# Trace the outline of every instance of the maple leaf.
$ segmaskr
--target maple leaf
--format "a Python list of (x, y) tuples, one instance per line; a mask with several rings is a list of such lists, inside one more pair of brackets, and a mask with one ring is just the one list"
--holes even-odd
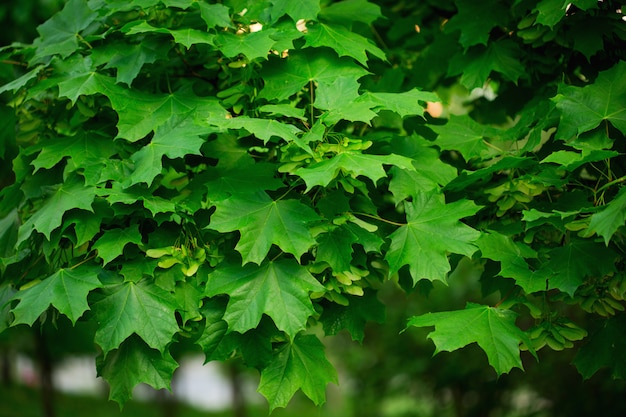
[(484, 87), (486, 82), (492, 71), (498, 72), (505, 78), (515, 83), (526, 74), (521, 65), (519, 55), (522, 53), (517, 44), (510, 40), (500, 40), (502, 41), (491, 42), (487, 47), (479, 46), (475, 46), (471, 48), (464, 54), (457, 54), (450, 61), (448, 71), (448, 75), (461, 75), (460, 81), (462, 85), (471, 90)]
[(451, 270), (447, 257), (448, 252), (471, 256), (476, 250), (475, 241), (481, 236), (479, 232), (461, 223), (459, 219), (475, 214), (479, 209), (473, 202), (466, 200), (460, 200), (446, 205), (444, 196), (435, 192), (418, 192), (412, 202), (405, 201), (404, 205), (408, 223), (400, 227), (390, 235), (391, 244), (385, 258), (389, 265), (389, 274), (394, 275), (403, 265), (408, 265), (414, 284), (423, 278), (431, 280), (440, 280), (445, 282), (446, 274)]
[(24, 323), (30, 326), (51, 305), (71, 320), (74, 325), (78, 319), (89, 307), (86, 299), (89, 292), (101, 286), (98, 276), (100, 268), (93, 266), (82, 265), (73, 269), (69, 268), (62, 268), (40, 282), (24, 290), (19, 290), (13, 298), (21, 300), (12, 311), (15, 317), (13, 325)]
[(273, 137), (277, 137), (288, 142), (293, 142), (308, 153), (312, 155), (313, 153), (308, 144), (303, 141), (296, 135), (302, 131), (292, 124), (285, 123), (272, 119), (265, 119), (251, 118), (244, 116), (228, 119), (225, 118), (212, 120), (209, 122), (222, 128), (233, 129), (244, 129), (253, 134), (266, 143)]
[(358, 341), (362, 344), (365, 334), (365, 326), (367, 322), (385, 323), (385, 306), (378, 299), (374, 291), (366, 290), (363, 296), (349, 296), (349, 306), (344, 306), (334, 303), (325, 306), (320, 319), (323, 325), (324, 331), (327, 335), (337, 335), (342, 329), (347, 329), (350, 334), (353, 341)]
[(33, 230), (37, 230), (49, 239), (52, 231), (61, 226), (64, 213), (73, 209), (81, 209), (89, 211), (93, 211), (91, 206), (95, 196), (95, 187), (91, 186), (85, 185), (80, 176), (72, 175), (62, 184), (53, 187), (53, 191), (34, 214), (23, 223), (18, 232), (18, 239), (16, 246), (29, 237)]
[(389, 110), (398, 114), (402, 117), (409, 115), (414, 115), (423, 116), (425, 110), (422, 103), (429, 102), (440, 102), (439, 97), (434, 93), (420, 90), (416, 88), (402, 93), (366, 92), (360, 99), (378, 110)]
[(358, 79), (369, 72), (348, 58), (339, 58), (331, 52), (318, 50), (314, 53), (295, 52), (290, 54), (288, 58), (280, 60), (271, 60), (263, 69), (262, 78), (265, 84), (259, 95), (260, 98), (283, 100), (288, 98), (299, 91), (310, 82), (314, 82), (330, 84), (339, 76)]
[(358, 121), (369, 123), (371, 119), (375, 117), (376, 113), (370, 110), (375, 104), (364, 101), (359, 101), (360, 96), (358, 90), (360, 85), (357, 80), (352, 77), (342, 77), (335, 78), (331, 83), (323, 82), (318, 83), (315, 93), (315, 107), (329, 111), (320, 117), (326, 124), (331, 125), (341, 120)]
[(144, 146), (129, 158), (135, 163), (134, 170), (130, 177), (130, 185), (145, 182), (150, 186), (157, 175), (161, 173), (163, 156), (173, 159), (190, 154), (200, 154), (200, 148), (205, 142), (204, 137), (215, 129), (196, 125), (192, 112), (184, 115), (173, 117), (157, 129), (150, 143)]
[(132, 336), (123, 342), (119, 348), (98, 357), (96, 363), (98, 375), (107, 381), (110, 386), (109, 399), (117, 402), (121, 407), (132, 397), (133, 389), (137, 384), (144, 383), (149, 385), (156, 389), (169, 389), (173, 373), (178, 368), (178, 364), (167, 350), (162, 353), (147, 346), (139, 337)]
[(622, 187), (614, 199), (612, 200), (598, 212), (593, 214), (586, 232), (588, 236), (592, 235), (595, 233), (603, 237), (605, 243), (608, 247), (610, 240), (617, 230), (626, 223), (626, 187)]
[(335, 370), (325, 357), (323, 344), (314, 335), (298, 335), (290, 342), (286, 343), (276, 351), (270, 364), (261, 371), (261, 379), (259, 384), (258, 391), (267, 398), (270, 405), (270, 412), (278, 407), (285, 407), (295, 392), (300, 388), (317, 406), (325, 403), (325, 387), (330, 382), (337, 383), (337, 375)]
[(476, 242), (481, 251), (482, 257), (500, 262), (501, 266), (499, 275), (506, 278), (511, 278), (529, 294), (534, 292), (547, 290), (547, 281), (553, 273), (544, 269), (533, 271), (524, 258), (537, 258), (537, 253), (529, 247), (519, 242), (515, 242), (508, 236), (495, 232), (489, 233), (483, 233)]
[(321, 234), (317, 239), (318, 243), (316, 254), (316, 262), (325, 262), (329, 264), (333, 271), (340, 272), (350, 270), (350, 263), (352, 259), (352, 255), (353, 251), (352, 244), (357, 243), (358, 237), (347, 228), (342, 226), (335, 229), (329, 232)]
[(374, 183), (387, 175), (382, 165), (393, 165), (409, 171), (416, 171), (411, 159), (400, 155), (378, 155), (364, 154), (353, 152), (344, 152), (335, 155), (331, 158), (316, 163), (308, 167), (298, 168), (294, 174), (300, 176), (305, 182), (307, 186), (307, 191), (317, 185), (325, 187), (342, 172), (346, 175), (356, 178), (361, 175), (371, 179)]
[(89, 26), (98, 17), (98, 13), (88, 7), (87, 1), (83, 0), (71, 0), (67, 2), (62, 10), (44, 23), (36, 28), (40, 36), (35, 42), (37, 49), (34, 59), (39, 59), (49, 55), (58, 54), (64, 57), (69, 56), (79, 48), (79, 39), (78, 34)]
[(274, 322), (279, 329), (286, 332), (292, 338), (300, 331), (305, 328), (307, 319), (315, 312), (309, 296), (309, 292), (320, 291), (325, 291), (324, 287), (303, 267), (292, 260), (285, 260), (274, 262), (269, 262), (259, 267), (254, 265), (220, 267), (210, 274), (206, 286), (206, 295), (211, 296), (222, 294), (228, 294), (230, 298), (223, 318), (229, 324), (229, 331), (235, 331), (243, 333), (258, 326), (263, 314), (267, 314)]
[(366, 52), (386, 62), (386, 56), (384, 52), (368, 39), (341, 26), (335, 25), (329, 25), (322, 23), (307, 26), (307, 32), (305, 35), (306, 42), (305, 47), (315, 47), (326, 46), (332, 48), (340, 56), (349, 56), (355, 59), (364, 66), (368, 65)]
[(243, 163), (231, 168), (222, 169), (218, 166), (215, 170), (210, 170), (210, 177), (202, 180), (206, 187), (208, 195), (212, 202), (226, 199), (236, 194), (256, 194), (254, 193), (270, 190), (276, 190), (284, 186), (284, 183), (275, 177), (275, 167), (269, 164), (261, 163)]
[(226, 32), (222, 32), (215, 36), (215, 44), (226, 57), (234, 57), (240, 54), (244, 55), (251, 61), (257, 58), (262, 58), (267, 59), (268, 54), (276, 42), (273, 37), (277, 31), (276, 29), (263, 29), (263, 30), (251, 33), (238, 35)]
[(227, 306), (227, 301), (225, 297), (214, 297), (205, 302), (201, 310), (202, 314), (205, 318), (205, 326), (202, 333), (196, 342), (202, 349), (206, 357), (206, 361), (219, 360), (225, 360), (231, 357), (233, 351), (238, 344), (240, 333), (228, 333), (228, 323), (223, 319)]
[(222, 4), (209, 4), (202, 2), (195, 3), (199, 6), (202, 18), (206, 24), (208, 30), (212, 29), (217, 26), (220, 27), (232, 27), (232, 23), (230, 17), (230, 9), (226, 6)]
[(97, 250), (98, 255), (103, 261), (104, 266), (123, 253), (124, 248), (127, 244), (132, 243), (139, 245), (142, 243), (142, 238), (138, 224), (127, 228), (118, 228), (105, 231), (103, 235), (93, 244), (92, 249)]
[(438, 135), (435, 144), (439, 146), (442, 150), (459, 150), (466, 159), (479, 158), (486, 157), (490, 151), (485, 139), (496, 136), (499, 133), (497, 129), (490, 126), (477, 123), (467, 115), (461, 116), (452, 115), (445, 125), (431, 127)]
[(145, 279), (137, 283), (131, 281), (109, 285), (104, 288), (105, 295), (91, 306), (99, 323), (94, 340), (102, 349), (105, 355), (112, 350), (117, 348), (125, 340), (134, 333), (141, 337), (149, 346), (161, 352), (165, 352), (166, 347), (171, 341), (173, 336), (179, 329), (174, 313), (177, 306), (174, 296)]
[(376, 20), (383, 17), (379, 6), (365, 0), (346, 0), (329, 4), (320, 11), (319, 17), (327, 21), (337, 22), (343, 24), (347, 23), (360, 22), (370, 25)]
[(301, 19), (310, 20), (315, 20), (320, 10), (320, 4), (318, 0), (303, 0), (294, 2), (290, 0), (271, 0), (273, 7), (272, 12), (276, 14), (277, 17), (286, 14), (291, 17), (294, 22), (296, 22)]
[(216, 210), (212, 216), (208, 228), (222, 232), (240, 231), (241, 236), (236, 248), (243, 258), (243, 263), (253, 262), (260, 265), (265, 258), (272, 244), (276, 244), (284, 251), (292, 254), (299, 259), (315, 242), (306, 224), (319, 219), (318, 215), (309, 207), (295, 200), (282, 200), (274, 201), (264, 191), (248, 195), (234, 195), (227, 199), (215, 202)]
[[(478, 2), (471, 0), (459, 0), (455, 1), (458, 11), (446, 24), (444, 28), (445, 32), (461, 31), (459, 42), (465, 48), (479, 44), (487, 45), (490, 32), (494, 27), (506, 24), (509, 12), (509, 8), (504, 4), (497, 2)], [(475, 18), (480, 15), (480, 19)]]
[(612, 249), (604, 247), (600, 244), (588, 239), (572, 239), (568, 243), (549, 252), (550, 260), (541, 268), (550, 272), (549, 283), (549, 288), (556, 288), (573, 296), (576, 290), (583, 282), (586, 277), (591, 276), (604, 276), (615, 271), (615, 263), (619, 256)]
[(560, 84), (557, 96), (552, 98), (561, 114), (559, 126), (557, 132), (557, 138), (568, 140), (577, 135), (594, 129), (604, 121), (608, 121), (626, 135), (626, 62), (621, 61), (613, 67), (600, 73), (594, 83), (581, 87)]
[(40, 169), (49, 169), (53, 167), (63, 159), (69, 158), (76, 169), (85, 167), (90, 164), (100, 164), (115, 153), (115, 147), (110, 138), (106, 138), (98, 135), (89, 136), (81, 132), (75, 136), (64, 137), (58, 138), (45, 144), (37, 156), (30, 164), (35, 168), (35, 173)]
[(588, 379), (601, 369), (606, 367), (610, 369), (611, 377), (615, 379), (621, 379), (626, 378), (626, 359), (623, 353), (626, 348), (626, 321), (622, 315), (618, 315), (610, 318), (601, 323), (600, 328), (590, 336), (588, 341), (580, 348), (575, 357), (573, 363), (576, 367), (584, 379)]
[(130, 86), (145, 64), (150, 64), (155, 62), (170, 46), (156, 39), (147, 38), (138, 43), (131, 44), (124, 42), (113, 42), (101, 48), (94, 49), (92, 55), (95, 65), (105, 64), (104, 68), (114, 68), (117, 70), (116, 83), (124, 83)]
[(476, 342), (487, 355), (489, 363), (499, 375), (507, 373), (513, 368), (523, 368), (520, 356), (519, 344), (523, 341), (527, 341), (527, 337), (515, 324), (516, 314), (511, 311), (472, 303), (468, 303), (465, 309), (456, 311), (431, 313), (410, 318), (407, 327), (413, 326), (418, 327), (435, 326), (435, 330), (427, 335), (436, 345), (435, 354), (442, 351), (453, 351)]

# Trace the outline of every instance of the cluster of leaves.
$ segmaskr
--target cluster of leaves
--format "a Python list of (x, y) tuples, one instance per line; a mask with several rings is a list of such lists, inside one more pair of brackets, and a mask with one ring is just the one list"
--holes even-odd
[[(526, 0), (479, 3), (468, 0), (425, 2), (422, 6), (357, 0), (335, 2), (274, 0), (226, 0), (220, 3), (189, 0), (70, 0), (62, 11), (37, 28), (39, 36), (31, 45), (16, 44), (0, 49), (5, 65), (23, 62), (23, 72), (2, 86), (0, 158), (13, 166), (0, 191), (0, 329), (58, 318), (94, 323), (98, 373), (111, 384), (111, 398), (123, 405), (139, 382), (167, 388), (178, 364), (171, 349), (189, 343), (201, 347), (208, 361), (238, 357), (261, 374), (259, 389), (273, 408), (285, 406), (299, 388), (318, 405), (324, 401), (326, 384), (338, 379), (315, 329), (331, 336), (346, 328), (354, 340), (363, 340), (366, 321), (384, 321), (384, 308), (375, 295), (383, 282), (392, 279), (408, 291), (424, 282), (444, 281), (460, 257), (470, 259), (482, 272), (484, 295), (501, 294), (496, 306), (469, 303), (465, 310), (431, 313), (409, 319), (409, 326), (436, 326), (431, 336), (439, 352), (478, 343), (499, 375), (522, 365), (519, 349), (570, 348), (588, 333), (571, 321), (586, 313), (605, 318), (577, 356), (576, 365), (585, 377), (608, 365), (616, 377), (624, 374), (617, 350), (623, 345), (624, 275), (626, 192), (625, 187), (626, 69), (619, 43), (626, 39), (625, 22), (611, 2)], [(424, 111), (442, 98), (448, 114), (438, 120)], [(467, 100), (460, 112), (455, 103), (461, 95)]]

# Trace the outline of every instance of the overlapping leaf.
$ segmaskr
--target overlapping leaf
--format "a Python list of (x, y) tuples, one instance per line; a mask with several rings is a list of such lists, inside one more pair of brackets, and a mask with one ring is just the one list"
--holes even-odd
[(132, 396), (133, 388), (140, 383), (145, 383), (156, 389), (170, 389), (172, 376), (178, 364), (167, 350), (163, 353), (149, 347), (138, 337), (134, 336), (125, 341), (119, 348), (108, 353), (105, 357), (99, 356), (96, 361), (98, 374), (110, 384), (109, 399), (115, 401), (122, 407)]
[(298, 335), (292, 341), (285, 344), (278, 350), (270, 364), (262, 370), (258, 391), (266, 397), (270, 404), (270, 411), (276, 408), (286, 406), (295, 392), (300, 389), (317, 405), (324, 403), (326, 386), (329, 382), (337, 382), (337, 375), (335, 370), (325, 357), (324, 347), (317, 337), (310, 335)]
[(219, 268), (209, 275), (206, 287), (206, 295), (211, 296), (222, 294), (228, 294), (230, 298), (223, 318), (228, 324), (229, 331), (236, 331), (242, 333), (257, 327), (263, 314), (270, 316), (278, 328), (292, 337), (305, 328), (307, 318), (315, 313), (308, 293), (315, 291), (324, 291), (324, 287), (308, 273), (306, 269), (292, 260), (269, 262), (259, 267), (251, 264), (243, 266), (227, 266)]

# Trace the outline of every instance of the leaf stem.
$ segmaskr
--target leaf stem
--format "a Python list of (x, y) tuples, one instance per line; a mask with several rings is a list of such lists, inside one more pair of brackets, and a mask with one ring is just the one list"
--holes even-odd
[(404, 223), (400, 223), (385, 219), (378, 216), (375, 216), (367, 213), (357, 212), (352, 212), (351, 214), (355, 215), (359, 215), (367, 217), (383, 222), (401, 227), (401, 226), (405, 226), (408, 225)]

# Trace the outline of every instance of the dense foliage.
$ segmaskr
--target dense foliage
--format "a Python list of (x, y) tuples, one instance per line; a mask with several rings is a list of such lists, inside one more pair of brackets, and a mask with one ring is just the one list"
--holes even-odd
[(363, 340), (366, 322), (385, 322), (385, 308), (376, 295), (383, 282), (393, 280), (406, 291), (428, 291), (434, 281), (445, 281), (461, 260), (480, 272), (483, 297), (460, 310), (433, 312), (409, 318), (408, 327), (431, 327), (437, 351), (452, 351), (477, 342), (498, 375), (522, 367), (521, 350), (579, 348), (574, 364), (585, 378), (608, 366), (614, 377), (623, 377), (625, 272), (626, 174), (626, 79), (624, 15), (613, 2), (534, 0), (483, 2), (461, 0), (412, 2), (232, 0), (216, 3), (188, 0), (70, 0), (62, 11), (37, 28), (39, 36), (32, 44), (13, 44), (1, 49), (3, 86), (0, 197), (0, 329), (65, 318), (94, 329), (91, 337), (100, 350), (98, 372), (111, 386), (110, 398), (123, 405), (139, 382), (167, 388), (178, 365), (171, 350), (188, 343), (200, 346), (209, 361), (238, 357), (261, 374), (259, 389), (273, 408), (285, 406), (298, 389), (318, 404), (325, 402), (325, 385), (338, 379), (319, 338), (347, 329), (353, 340)]

